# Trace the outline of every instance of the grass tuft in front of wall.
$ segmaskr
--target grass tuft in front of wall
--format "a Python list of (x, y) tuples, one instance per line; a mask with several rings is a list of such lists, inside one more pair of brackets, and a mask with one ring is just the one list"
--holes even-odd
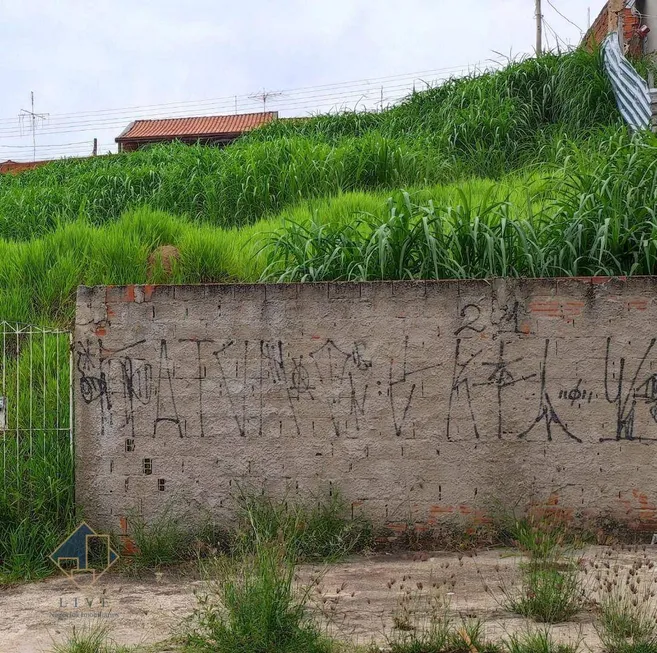
[(333, 644), (320, 631), (308, 611), (310, 591), (314, 586), (299, 587), (295, 580), (295, 562), (289, 558), (289, 547), (283, 542), (257, 542), (253, 552), (245, 556), (218, 559), (211, 568), (207, 592), (198, 596), (198, 605), (189, 624), (189, 630), (183, 639), (185, 651), (193, 652), (260, 653), (329, 653), (334, 650)]
[(337, 490), (326, 496), (276, 500), (262, 494), (257, 494), (240, 489), (237, 497), (238, 509), (238, 525), (232, 549), (246, 554), (256, 550), (258, 546), (268, 543), (283, 542), (288, 551), (288, 556), (295, 561), (312, 561), (335, 562), (352, 553), (361, 551), (372, 543), (372, 525), (367, 519), (357, 516), (353, 518), (349, 516), (349, 506)]

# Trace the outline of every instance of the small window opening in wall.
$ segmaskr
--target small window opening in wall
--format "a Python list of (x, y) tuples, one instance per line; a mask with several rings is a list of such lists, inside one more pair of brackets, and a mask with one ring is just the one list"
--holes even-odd
[(158, 479), (158, 490), (160, 491), (164, 491), (165, 489), (165, 479)]
[(135, 447), (134, 443), (134, 439), (128, 438), (125, 442), (125, 451), (128, 452), (134, 452)]
[(148, 458), (144, 458), (146, 459), (143, 459), (143, 471), (144, 475), (151, 475), (152, 473), (152, 459)]

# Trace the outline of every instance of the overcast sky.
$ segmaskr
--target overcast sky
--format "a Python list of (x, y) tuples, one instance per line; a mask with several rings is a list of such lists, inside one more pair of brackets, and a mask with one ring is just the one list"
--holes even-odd
[[(19, 124), (19, 110), (30, 108), (30, 91), (35, 91), (36, 112), (51, 114), (37, 126), (37, 159), (87, 152), (94, 136), (98, 137), (103, 151), (116, 148), (113, 140), (133, 118), (228, 113), (261, 110), (263, 102), (249, 97), (263, 91), (286, 91), (268, 98), (267, 108), (279, 109), (283, 115), (299, 115), (342, 107), (374, 108), (383, 99), (384, 105), (416, 86), (494, 59), (531, 53), (534, 46), (534, 0), (472, 0), (466, 3), (449, 0), (211, 0), (0, 0), (0, 69), (4, 86), (0, 102), (0, 159), (31, 160), (32, 154), (28, 119)], [(547, 45), (556, 46), (555, 31), (564, 44), (578, 44), (581, 31), (563, 18), (544, 0)], [(594, 19), (604, 0), (551, 0), (552, 5), (585, 31), (589, 6)]]

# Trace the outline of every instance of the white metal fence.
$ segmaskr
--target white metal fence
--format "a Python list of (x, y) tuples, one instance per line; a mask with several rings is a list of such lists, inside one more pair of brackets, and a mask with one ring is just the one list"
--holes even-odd
[(12, 512), (23, 503), (34, 507), (34, 501), (47, 500), (49, 488), (73, 483), (73, 420), (72, 387), (72, 335), (67, 331), (36, 326), (0, 322), (0, 464), (1, 468), (0, 509), (12, 507)]

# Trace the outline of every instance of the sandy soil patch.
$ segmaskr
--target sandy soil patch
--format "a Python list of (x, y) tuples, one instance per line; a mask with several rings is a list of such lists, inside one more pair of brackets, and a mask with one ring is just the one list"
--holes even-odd
[[(496, 549), (472, 556), (450, 553), (433, 553), (360, 556), (327, 568), (303, 567), (298, 575), (304, 581), (319, 573), (323, 574), (319, 586), (313, 593), (314, 601), (332, 633), (342, 639), (364, 645), (374, 641), (383, 644), (393, 628), (393, 615), (400, 610), (401, 597), (411, 589), (410, 604), (421, 609), (430, 590), (447, 597), (455, 617), (477, 617), (485, 621), (487, 636), (496, 639), (527, 627), (527, 621), (505, 611), (500, 586), (510, 587), (517, 581), (519, 557), (513, 550)], [(196, 606), (195, 591), (204, 591), (204, 581), (168, 574), (155, 579), (137, 579), (115, 574), (105, 576), (92, 588), (78, 589), (65, 578), (54, 578), (46, 581), (0, 590), (0, 652), (9, 653), (45, 653), (76, 624), (89, 623), (99, 611), (112, 625), (112, 636), (120, 644), (152, 644), (163, 641)], [(584, 585), (591, 587), (596, 572), (592, 565), (600, 561), (602, 572), (608, 560), (627, 569), (637, 557), (651, 558), (657, 551), (653, 546), (641, 551), (610, 551), (600, 547), (591, 547), (580, 553), (591, 571), (583, 575)], [(583, 612), (574, 622), (552, 626), (556, 638), (563, 641), (580, 641), (593, 652), (600, 648), (591, 612)]]

